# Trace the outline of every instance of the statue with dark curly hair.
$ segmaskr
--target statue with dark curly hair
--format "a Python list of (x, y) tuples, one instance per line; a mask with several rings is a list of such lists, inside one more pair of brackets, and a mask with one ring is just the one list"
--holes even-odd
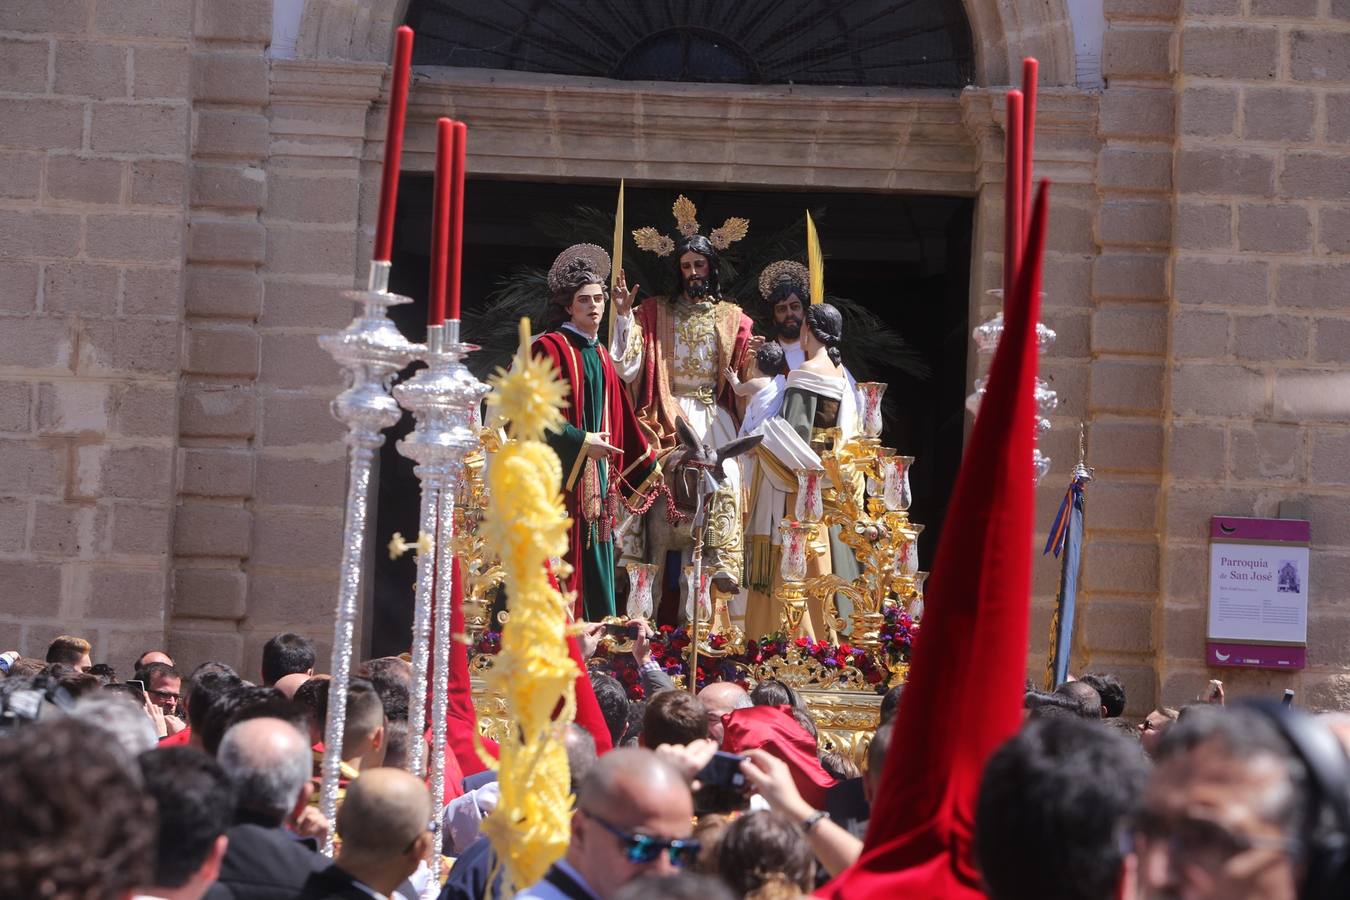
[(583, 244), (565, 249), (549, 271), (548, 279), (557, 325), (534, 341), (533, 354), (548, 358), (570, 387), (565, 426), (544, 436), (561, 461), (565, 502), (572, 523), (566, 560), (572, 570), (563, 587), (576, 592), (577, 616), (593, 622), (616, 614), (614, 531), (622, 507), (647, 490), (660, 474), (655, 455), (637, 422), (628, 394), (598, 333), (606, 305), (604, 283), (611, 269), (608, 254), (597, 245)]
[[(687, 234), (674, 246), (679, 290), (669, 297), (649, 297), (634, 309), (633, 299), (639, 286), (629, 289), (621, 272), (616, 284), (614, 328), (610, 347), (618, 374), (633, 387), (640, 422), (648, 429), (659, 454), (677, 447), (676, 420), (685, 419), (699, 440), (711, 446), (722, 446), (736, 438), (740, 422), (740, 409), (728, 371), (744, 374), (762, 338), (751, 339), (752, 321), (736, 303), (720, 299), (718, 242), (695, 232)], [(709, 500), (708, 532), (704, 541), (714, 580), (722, 591), (734, 594), (740, 586), (743, 558), (740, 473), (734, 462), (726, 465), (727, 480)], [(625, 557), (663, 564), (668, 550), (658, 528), (656, 534), (634, 534), (623, 550)]]

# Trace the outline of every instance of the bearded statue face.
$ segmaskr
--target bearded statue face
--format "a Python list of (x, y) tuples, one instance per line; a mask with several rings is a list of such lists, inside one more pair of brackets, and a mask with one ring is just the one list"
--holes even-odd
[(789, 340), (798, 340), (801, 335), (801, 330), (804, 318), (804, 309), (803, 304), (799, 296), (793, 293), (775, 303), (773, 310), (773, 316), (778, 335)]
[(682, 293), (691, 300), (698, 301), (708, 296), (709, 290), (709, 274), (710, 270), (709, 259), (701, 253), (691, 250), (682, 254), (680, 258), (680, 276)]

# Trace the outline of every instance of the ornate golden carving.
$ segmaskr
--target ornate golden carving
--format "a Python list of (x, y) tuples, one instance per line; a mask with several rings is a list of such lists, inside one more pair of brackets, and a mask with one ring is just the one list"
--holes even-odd
[(813, 658), (802, 655), (796, 645), (790, 643), (785, 656), (776, 656), (750, 668), (750, 676), (755, 682), (772, 679), (777, 680), (795, 688), (822, 690), (838, 688), (848, 691), (872, 693), (862, 672), (852, 665), (833, 668), (822, 665)]

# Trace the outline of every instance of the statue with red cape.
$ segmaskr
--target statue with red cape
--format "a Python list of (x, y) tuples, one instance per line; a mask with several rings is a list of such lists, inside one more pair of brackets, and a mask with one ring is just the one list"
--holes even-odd
[(556, 326), (533, 341), (533, 355), (548, 358), (570, 389), (567, 406), (562, 410), (567, 423), (544, 437), (561, 462), (566, 507), (572, 522), (566, 562), (572, 568), (562, 587), (576, 592), (576, 616), (593, 622), (616, 614), (614, 538), (621, 505), (636, 504), (661, 474), (655, 455), (638, 423), (627, 391), (616, 372), (607, 347), (597, 338), (607, 303), (605, 284), (611, 269), (609, 254), (595, 244), (578, 244), (562, 252), (549, 271), (548, 284), (556, 314)]

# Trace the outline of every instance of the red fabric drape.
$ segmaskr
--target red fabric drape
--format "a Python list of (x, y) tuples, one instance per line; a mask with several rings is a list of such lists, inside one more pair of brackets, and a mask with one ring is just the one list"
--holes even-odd
[(576, 700), (576, 723), (590, 732), (595, 741), (597, 755), (602, 755), (613, 749), (612, 739), (592, 687), (587, 667), (581, 652), (579, 641), (575, 636), (568, 636), (569, 653), (579, 669), (575, 690)]
[[(447, 746), (465, 777), (487, 769), (475, 750), (474, 735), (478, 730), (476, 710), (473, 701), (468, 662), (468, 646), (458, 638), (465, 633), (465, 623), (460, 561), (456, 558), (453, 565), (451, 632), (452, 636), (449, 678), (449, 701), (447, 717)], [(499, 755), (496, 742), (484, 737), (481, 744), (494, 759)]]
[(1020, 727), (1027, 646), (1032, 555), (1034, 491), (1031, 463), (1034, 444), (1034, 383), (1037, 367), (1036, 327), (1046, 226), (1048, 184), (1043, 183), (1036, 200), (1029, 239), (1013, 294), (1005, 300), (1005, 330), (990, 370), (988, 386), (961, 468), (931, 578), (922, 638), (918, 643), (860, 860), (823, 888), (818, 895), (839, 900), (874, 897), (973, 898), (983, 896), (972, 850), (973, 819), (980, 776), (989, 754)]

